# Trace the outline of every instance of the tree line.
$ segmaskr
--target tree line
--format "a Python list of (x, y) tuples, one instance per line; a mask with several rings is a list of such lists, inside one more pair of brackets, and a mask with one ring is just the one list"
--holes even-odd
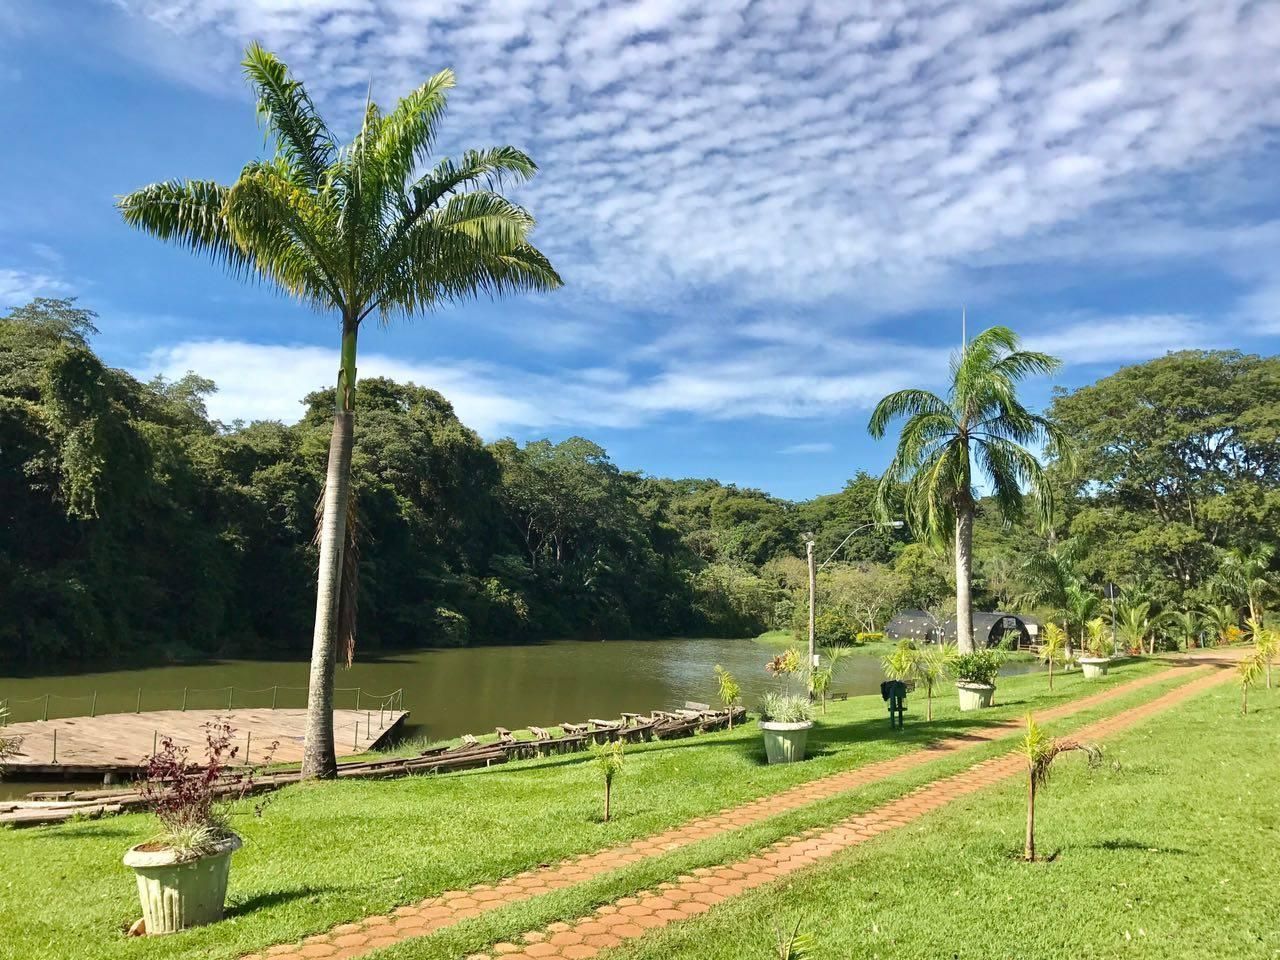
[[(333, 388), (311, 393), (300, 422), (218, 423), (205, 408), (217, 385), (196, 375), (143, 382), (102, 362), (90, 345), (96, 315), (70, 300), (37, 300), (0, 318), (0, 603), (0, 657), (25, 668), (147, 656), (305, 656), (313, 616), (316, 508), (323, 485), (335, 397)], [(803, 539), (812, 530), (823, 558), (857, 525), (876, 515), (878, 479), (860, 472), (841, 491), (798, 503), (707, 479), (667, 479), (617, 468), (602, 448), (586, 439), (482, 442), (434, 389), (373, 378), (362, 383), (353, 465), (360, 591), (357, 626), (362, 650), (579, 637), (754, 634), (766, 629), (801, 629), (807, 611)], [(1052, 526), (1004, 522), (990, 499), (978, 500), (973, 552), (977, 607), (1059, 611), (1079, 625), (1104, 611), (1103, 584), (1117, 583), (1124, 604), (1150, 603), (1152, 610), (1227, 605), (1240, 623), (1273, 598), (1280, 501), (1280, 358), (1208, 350), (1170, 354), (1056, 396), (1046, 414), (1074, 442), (1075, 458), (1046, 464), (1059, 503)], [(901, 530), (879, 528), (856, 535), (820, 577), (822, 642), (854, 642), (906, 606), (950, 614), (955, 570), (946, 552)]]

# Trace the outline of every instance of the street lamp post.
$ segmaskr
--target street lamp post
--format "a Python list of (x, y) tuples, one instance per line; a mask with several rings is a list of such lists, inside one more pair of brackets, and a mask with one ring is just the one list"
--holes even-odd
[(873, 521), (862, 524), (850, 531), (830, 555), (819, 565), (815, 566), (815, 541), (813, 533), (805, 533), (809, 588), (808, 660), (811, 675), (812, 669), (818, 666), (818, 656), (816, 650), (816, 574), (831, 562), (840, 552), (852, 537), (861, 531), (874, 527), (902, 528), (905, 524), (900, 519), (891, 521)]

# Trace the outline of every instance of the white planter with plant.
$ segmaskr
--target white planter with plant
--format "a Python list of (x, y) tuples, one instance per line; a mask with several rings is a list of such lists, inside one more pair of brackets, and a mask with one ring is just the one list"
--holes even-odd
[(961, 711), (969, 711), (991, 707), (996, 687), (995, 681), (1002, 663), (1002, 658), (998, 652), (987, 649), (959, 655), (955, 658), (953, 666)]
[(771, 660), (765, 667), (779, 682), (782, 689), (766, 694), (760, 708), (760, 724), (768, 763), (788, 763), (803, 760), (806, 752), (808, 732), (813, 725), (813, 707), (808, 695), (795, 692), (790, 688), (802, 671), (802, 657), (796, 649), (790, 649)]
[(162, 739), (160, 751), (149, 759), (142, 791), (163, 828), (157, 836), (130, 849), (122, 860), (135, 874), (143, 916), (137, 932), (153, 935), (170, 933), (214, 922), (223, 918), (232, 855), (243, 842), (229, 827), (230, 804), (251, 790), (252, 776), (226, 772), (239, 750), (232, 745), (233, 730), (224, 720), (206, 724), (207, 753), (204, 763), (189, 763), (187, 747), (179, 747), (169, 738)]
[(808, 731), (813, 727), (812, 706), (807, 697), (772, 693), (766, 695), (760, 709), (761, 717), (760, 724), (768, 763), (788, 763), (804, 760), (806, 752)]
[(1078, 659), (1085, 679), (1097, 679), (1107, 675), (1113, 649), (1112, 641), (1107, 635), (1105, 620), (1100, 617), (1087, 622), (1085, 634), (1085, 655)]

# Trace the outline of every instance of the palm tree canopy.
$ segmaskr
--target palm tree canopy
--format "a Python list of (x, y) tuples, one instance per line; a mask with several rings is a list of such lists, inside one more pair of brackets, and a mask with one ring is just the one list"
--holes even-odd
[(449, 69), (434, 75), (385, 114), (370, 101), (353, 142), (340, 147), (303, 87), (276, 56), (253, 43), (242, 65), (257, 96), (259, 116), (274, 144), (274, 156), (248, 164), (228, 186), (207, 180), (174, 180), (153, 184), (119, 199), (118, 204), (126, 223), (206, 255), (232, 272), (270, 281), (303, 302), (340, 313), (345, 325), (354, 326), (375, 311), (384, 322), (395, 314), (414, 315), (441, 304), (485, 293), (553, 289), (562, 283), (547, 259), (527, 239), (535, 223), (530, 214), (495, 191), (507, 183), (521, 183), (535, 174), (536, 166), (526, 154), (511, 146), (467, 151), (460, 160), (444, 159), (415, 177), (428, 158), (454, 77)]
[(1054, 498), (1042, 464), (1027, 447), (1046, 443), (1062, 457), (1070, 451), (1066, 437), (1052, 421), (1028, 410), (1017, 398), (1017, 385), (1030, 374), (1052, 374), (1061, 362), (1048, 354), (1020, 349), (1020, 338), (1006, 327), (996, 326), (982, 332), (952, 358), (950, 369), (951, 386), (947, 399), (919, 388), (898, 391), (880, 400), (867, 427), (872, 436), (882, 438), (891, 422), (905, 420), (893, 460), (881, 480), (878, 497), (881, 513), (889, 515), (889, 499), (897, 483), (905, 483), (905, 512), (908, 523), (919, 534), (939, 543), (953, 532), (958, 508), (976, 501), (975, 474), (986, 480), (995, 504), (1009, 521), (1023, 514), (1026, 491), (1034, 498), (1041, 523), (1047, 526), (1052, 516)]
[(1043, 788), (1047, 785), (1053, 761), (1060, 755), (1067, 752), (1080, 751), (1086, 753), (1090, 767), (1096, 767), (1101, 761), (1101, 751), (1096, 745), (1073, 740), (1056, 738), (1048, 734), (1034, 719), (1031, 713), (1026, 714), (1026, 732), (1017, 749), (1027, 763), (1029, 773), (1036, 787)]

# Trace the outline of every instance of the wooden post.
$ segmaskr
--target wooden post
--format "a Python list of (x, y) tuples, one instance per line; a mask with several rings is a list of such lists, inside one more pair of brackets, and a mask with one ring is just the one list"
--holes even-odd
[(153, 744), (152, 757), (156, 754), (158, 747), (158, 730), (153, 730)]
[(90, 717), (92, 718), (96, 716), (96, 702), (97, 694), (96, 690), (92, 692), (91, 707)]
[(355, 708), (357, 712), (359, 712), (362, 693), (362, 688), (357, 686), (357, 698)]
[(141, 702), (142, 696), (142, 687), (138, 688), (136, 704), (135, 710), (135, 714), (140, 713)]
[(358, 749), (358, 715), (355, 722), (354, 730), (353, 741), (353, 749)]
[(246, 734), (246, 745), (244, 762), (247, 766), (250, 761), (251, 736), (253, 736), (250, 729)]
[(58, 763), (57, 756), (57, 729), (53, 728), (53, 740), (52, 745), (53, 757), (52, 761), (54, 765)]
[(272, 692), (272, 704), (271, 709), (275, 710), (277, 706), (278, 685), (273, 685)]
[(48, 721), (48, 711), (50, 695), (46, 694), (44, 698), (43, 709), (42, 721)]
[(184, 687), (183, 690), (182, 706), (181, 708), (184, 713), (187, 708), (188, 692), (188, 688)]
[(233, 708), (234, 686), (230, 686), (228, 694), (228, 701), (227, 708), (230, 712)]

